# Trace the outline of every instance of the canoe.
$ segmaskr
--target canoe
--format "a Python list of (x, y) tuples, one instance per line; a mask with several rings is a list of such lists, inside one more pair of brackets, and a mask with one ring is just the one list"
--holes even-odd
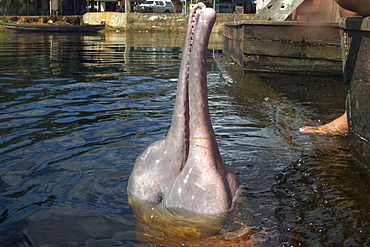
[(3, 27), (9, 29), (19, 31), (24, 31), (45, 32), (96, 32), (100, 30), (104, 29), (105, 25), (104, 24), (94, 25), (64, 25), (42, 24), (36, 25), (28, 24), (6, 23), (0, 23)]

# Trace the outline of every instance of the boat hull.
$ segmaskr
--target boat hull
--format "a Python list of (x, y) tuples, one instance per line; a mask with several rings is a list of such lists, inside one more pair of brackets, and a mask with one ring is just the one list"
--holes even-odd
[(55, 25), (49, 24), (51, 25), (45, 24), (37, 25), (27, 24), (5, 23), (0, 23), (3, 27), (12, 30), (19, 31), (23, 31), (44, 32), (96, 32), (100, 30), (104, 29), (105, 25), (104, 24), (98, 25)]

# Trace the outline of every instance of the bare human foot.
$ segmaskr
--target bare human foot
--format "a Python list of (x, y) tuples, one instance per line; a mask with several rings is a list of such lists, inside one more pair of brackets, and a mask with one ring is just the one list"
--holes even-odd
[(300, 128), (300, 132), (305, 133), (309, 133), (325, 135), (343, 135), (348, 133), (348, 124), (347, 115), (346, 111), (343, 115), (329, 123), (321, 126), (305, 126)]

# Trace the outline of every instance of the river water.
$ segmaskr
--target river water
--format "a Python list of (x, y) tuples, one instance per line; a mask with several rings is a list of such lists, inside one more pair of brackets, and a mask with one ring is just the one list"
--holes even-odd
[[(0, 246), (135, 246), (148, 245), (154, 238), (157, 246), (169, 242), (143, 233), (130, 208), (126, 191), (127, 181), (136, 157), (149, 144), (164, 137), (170, 125), (184, 36), (167, 33), (120, 33), (110, 32), (92, 35), (29, 34), (0, 31)], [(257, 246), (370, 246), (370, 171), (350, 156), (347, 137), (330, 137), (300, 134), (298, 130), (302, 125), (324, 123), (340, 115), (344, 109), (344, 88), (340, 76), (326, 76), (316, 77), (304, 75), (243, 73), (227, 61), (220, 52), (222, 48), (222, 37), (212, 36), (208, 64), (209, 101), (213, 124), (223, 158), (240, 179), (244, 204), (239, 205), (238, 218), (253, 218), (245, 228), (253, 230), (246, 235), (229, 232), (227, 226), (216, 240), (218, 245), (237, 246), (253, 243)], [(204, 245), (208, 240), (189, 240), (177, 244)], [(212, 57), (212, 52), (217, 52), (218, 64)]]

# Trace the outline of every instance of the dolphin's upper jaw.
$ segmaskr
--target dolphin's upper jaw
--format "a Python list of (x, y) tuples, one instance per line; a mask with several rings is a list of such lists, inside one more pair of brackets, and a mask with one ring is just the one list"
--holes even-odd
[(200, 16), (205, 16), (203, 17), (208, 19), (212, 18), (215, 18), (214, 10), (206, 7), (203, 3), (200, 3), (192, 7), (192, 13), (190, 17), (191, 19), (189, 20), (191, 27), (188, 31), (187, 44), (185, 45), (187, 49), (186, 52), (187, 63), (186, 70), (186, 75), (187, 73), (186, 80), (190, 79), (189, 78), (189, 71), (190, 55), (192, 51), (192, 49), (194, 38), (196, 28), (200, 19)]

